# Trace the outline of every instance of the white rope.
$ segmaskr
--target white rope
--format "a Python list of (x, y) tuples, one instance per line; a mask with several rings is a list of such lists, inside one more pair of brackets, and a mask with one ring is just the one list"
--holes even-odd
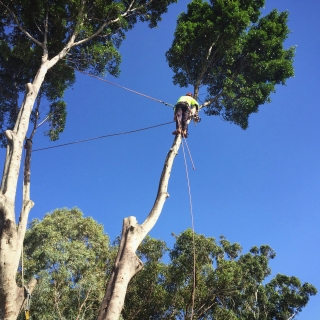
[(192, 228), (193, 234), (192, 232), (193, 238), (193, 281), (192, 300), (191, 315), (190, 320), (192, 320), (194, 315), (194, 304), (195, 299), (196, 279), (196, 261), (195, 242), (195, 238), (194, 233), (195, 235), (194, 226), (194, 220), (192, 206), (192, 201), (190, 183), (189, 178), (187, 165), (184, 147), (183, 142), (183, 138), (182, 140), (182, 147), (183, 151), (186, 174), (187, 179), (189, 196), (190, 212), (192, 224)]

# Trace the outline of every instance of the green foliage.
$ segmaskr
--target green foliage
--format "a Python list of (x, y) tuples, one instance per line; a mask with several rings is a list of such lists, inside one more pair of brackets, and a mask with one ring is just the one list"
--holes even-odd
[(59, 134), (64, 130), (66, 122), (66, 118), (67, 114), (66, 109), (66, 103), (60, 100), (55, 102), (50, 105), (50, 111), (49, 115), (50, 123), (50, 129), (45, 134), (50, 137), (51, 142), (59, 139)]
[[(144, 268), (130, 281), (122, 314), (125, 320), (155, 319), (189, 319), (192, 311), (192, 296), (195, 276), (195, 290), (194, 319), (207, 319), (286, 320), (295, 314), (299, 314), (307, 304), (310, 297), (316, 294), (316, 288), (308, 283), (302, 284), (298, 278), (279, 274), (270, 280), (271, 269), (268, 262), (275, 257), (275, 252), (267, 245), (252, 247), (248, 253), (242, 254), (240, 244), (232, 243), (222, 236), (218, 243), (214, 238), (195, 233), (193, 242), (193, 231), (189, 229), (175, 237), (175, 243), (172, 249), (167, 248), (165, 242), (147, 236), (139, 247), (137, 254), (144, 263)], [(103, 227), (90, 218), (85, 218), (78, 209), (58, 209), (47, 215), (42, 221), (33, 220), (27, 233), (25, 241), (25, 268), (26, 278), (36, 276), (39, 282), (33, 295), (31, 306), (32, 319), (96, 319), (98, 309), (104, 294), (106, 282), (111, 272), (117, 248), (109, 246), (109, 239), (103, 232)], [(194, 248), (196, 257), (194, 274)], [(163, 260), (169, 260), (166, 264)]]
[(166, 54), (167, 61), (174, 72), (173, 82), (183, 87), (190, 85), (194, 86), (196, 96), (200, 87), (205, 86), (208, 94), (206, 100), (209, 102), (205, 111), (207, 115), (219, 115), (225, 120), (236, 124), (245, 130), (248, 126), (248, 119), (250, 114), (258, 111), (259, 106), (270, 101), (270, 96), (277, 84), (285, 84), (286, 80), (294, 75), (293, 65), (294, 48), (284, 49), (283, 44), (289, 33), (287, 25), (288, 12), (278, 12), (274, 10), (264, 17), (260, 17), (260, 10), (264, 4), (264, 0), (214, 0), (209, 1), (193, 0), (188, 6), (188, 11), (179, 16), (173, 42), (171, 47)]
[[(46, 43), (49, 59), (55, 57), (69, 42), (74, 36), (74, 42), (79, 44), (71, 48), (66, 57), (49, 70), (39, 94), (41, 98), (49, 102), (50, 109), (49, 114), (50, 129), (47, 134), (51, 140), (57, 140), (65, 125), (66, 113), (59, 120), (59, 125), (57, 125), (57, 118), (52, 115), (52, 109), (55, 109), (57, 104), (65, 103), (61, 100), (66, 89), (73, 85), (75, 78), (75, 72), (74, 68), (81, 71), (85, 70), (94, 74), (101, 74), (108, 73), (114, 76), (118, 76), (120, 72), (119, 66), (121, 61), (121, 56), (118, 50), (121, 43), (125, 38), (125, 32), (133, 28), (138, 21), (148, 22), (149, 27), (155, 27), (161, 19), (161, 15), (166, 12), (169, 4), (176, 2), (176, 0), (159, 0), (155, 1), (141, 0), (132, 1), (122, 0), (110, 0), (106, 1), (96, 0), (81, 1), (77, 0), (70, 1), (62, 0), (53, 1), (41, 0), (2, 0), (0, 4), (0, 129), (0, 142), (2, 146), (6, 146), (5, 129), (13, 129), (19, 110), (19, 99), (25, 90), (24, 85), (28, 82), (32, 82), (40, 66), (45, 50), (38, 43), (44, 43), (46, 33)], [(29, 38), (21, 29), (33, 37), (34, 41)], [(47, 33), (44, 31), (47, 20)], [(37, 121), (37, 115), (32, 120)]]
[[(126, 320), (143, 319), (189, 319), (191, 315), (194, 274), (196, 279), (194, 313), (194, 319), (232, 319), (263, 320), (280, 319), (286, 320), (291, 316), (299, 313), (309, 300), (310, 296), (316, 294), (316, 289), (309, 283), (302, 284), (296, 277), (278, 275), (269, 282), (267, 282), (271, 272), (268, 262), (275, 257), (275, 252), (267, 245), (252, 248), (249, 253), (241, 254), (242, 247), (237, 243), (230, 243), (225, 237), (221, 237), (218, 244), (214, 238), (196, 234), (194, 236), (194, 247), (192, 230), (187, 230), (176, 237), (176, 242), (173, 249), (169, 250), (162, 241), (148, 238), (144, 241), (139, 249), (143, 251), (146, 257), (144, 269), (131, 280), (128, 288), (123, 315)], [(193, 248), (195, 248), (196, 258), (196, 272), (193, 274)], [(171, 260), (166, 264), (161, 261), (167, 251)]]
[(115, 251), (110, 248), (108, 236), (103, 231), (103, 227), (91, 218), (84, 218), (82, 213), (79, 209), (58, 209), (46, 215), (42, 221), (36, 219), (31, 222), (30, 227), (27, 231), (24, 243), (25, 262), (25, 278), (37, 277), (38, 283), (32, 297), (31, 311), (32, 319), (95, 319), (98, 310), (104, 294), (107, 279), (114, 259)]
[(143, 271), (140, 271), (131, 281), (127, 289), (125, 305), (122, 313), (125, 320), (132, 317), (136, 319), (154, 319), (166, 312), (166, 307), (168, 303), (168, 294), (164, 285), (164, 281), (168, 274), (167, 267), (161, 260), (163, 256), (168, 250), (165, 243), (160, 240), (153, 239), (147, 236), (138, 248), (138, 256), (145, 264)]
[[(42, 52), (38, 47), (32, 48), (31, 43), (22, 37), (21, 41), (0, 41), (0, 84), (1, 88), (0, 93), (0, 140), (2, 148), (6, 146), (6, 139), (4, 133), (6, 129), (13, 129), (19, 110), (19, 97), (24, 92), (26, 83), (31, 82), (40, 65)], [(74, 70), (66, 67), (66, 61), (62, 61), (50, 69), (39, 93), (39, 98), (45, 98), (48, 102), (51, 110), (55, 105), (61, 103), (66, 103), (58, 100), (63, 97), (65, 90), (73, 84), (75, 80), (75, 75)], [(63, 123), (56, 134), (62, 132), (65, 124)], [(39, 119), (35, 114), (31, 120), (33, 123)], [(49, 121), (51, 128), (57, 126)], [(7, 35), (2, 35), (6, 38), (10, 37)]]

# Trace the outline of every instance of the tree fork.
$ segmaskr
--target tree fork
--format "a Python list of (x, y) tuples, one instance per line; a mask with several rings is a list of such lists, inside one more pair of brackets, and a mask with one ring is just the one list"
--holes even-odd
[[(0, 198), (0, 319), (9, 320), (15, 320), (25, 304), (25, 287), (19, 287), (16, 283), (16, 274), (19, 264), (28, 215), (34, 203), (30, 199), (30, 194), (29, 190), (30, 184), (31, 143), (27, 143), (27, 157), (24, 164), (25, 170), (23, 200), (18, 229), (15, 220), (15, 209), (14, 204), (22, 154), (23, 144), (29, 124), (29, 119), (38, 90), (36, 89), (41, 86), (42, 81), (36, 78), (34, 81), (38, 83), (37, 87), (29, 82), (26, 86), (26, 91), (24, 99), (17, 118), (16, 124), (13, 130), (7, 130), (6, 133), (8, 140), (7, 152), (4, 167)], [(32, 278), (28, 284), (29, 293), (33, 291), (37, 281)], [(46, 71), (45, 67), (42, 71)], [(39, 71), (40, 75), (43, 72)]]
[(121, 240), (113, 271), (108, 284), (105, 296), (100, 307), (98, 320), (118, 320), (120, 316), (123, 307), (128, 284), (132, 277), (143, 268), (143, 264), (136, 254), (136, 250), (143, 240), (153, 227), (157, 221), (161, 213), (165, 201), (169, 196), (167, 190), (173, 162), (178, 152), (182, 139), (180, 135), (177, 135), (166, 157), (160, 179), (157, 195), (153, 206), (145, 221), (139, 226), (135, 217), (131, 216), (123, 220), (123, 224)]

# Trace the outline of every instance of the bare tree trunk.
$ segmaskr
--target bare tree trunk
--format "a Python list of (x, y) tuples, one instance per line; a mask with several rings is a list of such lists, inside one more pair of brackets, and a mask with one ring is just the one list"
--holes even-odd
[[(110, 278), (104, 298), (101, 304), (97, 320), (119, 320), (123, 306), (128, 285), (131, 278), (143, 268), (143, 264), (136, 254), (136, 250), (146, 236), (151, 230), (157, 221), (160, 215), (166, 199), (169, 195), (167, 191), (170, 175), (174, 160), (177, 154), (182, 141), (181, 135), (177, 135), (169, 151), (165, 160), (164, 165), (160, 179), (158, 190), (155, 202), (149, 214), (143, 224), (139, 225), (135, 217), (132, 216), (124, 219), (123, 224), (121, 240), (113, 271)], [(195, 99), (197, 99), (199, 92), (199, 85), (194, 86)], [(206, 106), (206, 103), (199, 106), (199, 110)], [(191, 120), (187, 121), (189, 125)]]
[[(22, 157), (23, 146), (29, 124), (30, 115), (39, 90), (43, 82), (47, 69), (47, 65), (45, 62), (40, 68), (34, 80), (33, 84), (29, 83), (26, 86), (26, 92), (14, 129), (6, 131), (8, 143), (0, 192), (0, 319), (9, 320), (16, 319), (22, 308), (25, 302), (25, 288), (18, 287), (16, 283), (16, 274), (18, 269), (27, 223), (29, 213), (34, 204), (30, 199), (30, 179), (31, 143), (27, 143), (26, 148), (27, 154), (25, 164), (25, 172), (23, 188), (23, 202), (18, 225), (16, 224), (15, 211), (15, 202), (18, 178)], [(36, 283), (36, 279), (31, 279), (27, 286), (28, 290), (32, 292)]]
[(142, 269), (143, 264), (136, 254), (137, 248), (156, 223), (160, 215), (166, 199), (169, 195), (167, 189), (173, 163), (181, 143), (181, 136), (177, 135), (167, 155), (162, 173), (160, 179), (158, 190), (155, 202), (149, 214), (144, 222), (140, 226), (137, 222), (136, 218), (132, 216), (124, 219), (123, 224), (121, 241), (118, 252), (113, 271), (108, 284), (106, 292), (99, 311), (98, 320), (119, 320), (121, 312), (123, 307), (128, 284), (132, 277)]

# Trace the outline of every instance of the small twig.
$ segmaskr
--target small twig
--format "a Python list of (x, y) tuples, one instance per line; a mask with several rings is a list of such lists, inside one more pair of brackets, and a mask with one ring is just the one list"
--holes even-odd
[(40, 32), (41, 33), (43, 34), (43, 32), (38, 25), (35, 19), (36, 18), (33, 19), (35, 24), (37, 28)]

